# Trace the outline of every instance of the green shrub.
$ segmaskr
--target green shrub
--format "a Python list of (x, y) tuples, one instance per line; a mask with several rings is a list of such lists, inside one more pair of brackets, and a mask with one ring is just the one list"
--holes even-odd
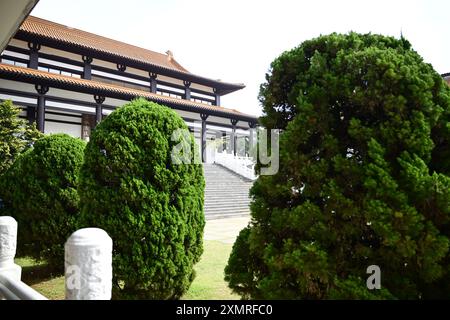
[(76, 220), (78, 212), (79, 200), (77, 190), (78, 174), (82, 164), (85, 144), (82, 140), (63, 134), (47, 135), (36, 141), (34, 147), (21, 154), (0, 180), (0, 196), (4, 201), (7, 212), (18, 220), (18, 252), (22, 255), (28, 255), (39, 260), (46, 260), (54, 270), (60, 271), (64, 270), (64, 244), (68, 237), (76, 228)]
[[(189, 287), (194, 277), (193, 265), (198, 261), (202, 253), (202, 239), (204, 224), (203, 202), (204, 184), (202, 166), (198, 164), (175, 165), (171, 160), (171, 149), (182, 140), (171, 141), (172, 132), (177, 129), (187, 129), (186, 123), (172, 109), (139, 98), (117, 109), (101, 122), (93, 132), (85, 152), (85, 162), (82, 169), (79, 191), (82, 208), (82, 218), (86, 226), (94, 226), (104, 229), (111, 237), (114, 243), (113, 264), (114, 289), (113, 294), (116, 298), (175, 299), (180, 297)], [(194, 147), (193, 137), (188, 135), (190, 141), (186, 141), (189, 147)]]
[[(226, 278), (234, 291), (248, 298), (300, 299), (449, 298), (450, 294), (450, 176), (449, 152), (450, 132), (450, 90), (438, 73), (413, 50), (405, 39), (351, 33), (347, 35), (332, 34), (307, 41), (275, 60), (259, 95), (266, 113), (261, 122), (267, 127), (284, 129), (280, 139), (280, 171), (274, 176), (259, 176), (251, 191), (251, 225), (238, 237), (226, 270)], [(381, 270), (381, 290), (368, 290), (366, 269), (371, 265), (378, 265)]]
[(35, 128), (35, 124), (30, 125), (24, 120), (19, 118), (20, 108), (14, 106), (10, 100), (0, 102), (0, 176), (9, 168), (19, 154), (31, 146), (33, 142), (39, 138), (42, 134)]

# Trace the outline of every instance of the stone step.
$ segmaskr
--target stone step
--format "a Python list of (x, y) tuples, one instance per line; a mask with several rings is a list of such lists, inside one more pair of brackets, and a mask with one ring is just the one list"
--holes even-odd
[(236, 217), (249, 216), (250, 212), (250, 204), (249, 191), (253, 183), (243, 179), (225, 168), (212, 164), (204, 164), (205, 190), (204, 205), (205, 219), (217, 219), (231, 217)]
[(224, 203), (237, 204), (248, 204), (250, 203), (250, 199), (246, 198), (241, 198), (237, 199), (233, 198), (231, 202), (230, 199), (223, 198), (217, 199), (213, 199), (207, 198), (204, 202), (205, 205), (210, 204)]
[(231, 202), (235, 200), (249, 199), (249, 197), (247, 194), (241, 193), (235, 193), (219, 192), (215, 192), (217, 193), (206, 195), (205, 193), (205, 201), (208, 199), (210, 199), (214, 201), (219, 200), (226, 199), (224, 200), (229, 201)]
[(228, 214), (208, 215), (210, 216), (206, 215), (205, 218), (207, 220), (213, 220), (231, 218), (235, 218), (248, 217), (249, 215), (248, 213), (236, 214), (230, 214), (226, 213)]
[(237, 217), (250, 216), (250, 213), (248, 212), (237, 211), (235, 212), (221, 212), (205, 214), (206, 219), (224, 217)]
[(229, 194), (234, 194), (239, 195), (248, 196), (249, 190), (250, 189), (241, 189), (238, 188), (234, 189), (223, 189), (209, 190), (205, 191), (205, 195), (212, 196), (216, 195)]
[(233, 201), (229, 201), (228, 199), (208, 199), (204, 201), (204, 205), (206, 206), (210, 205), (223, 204), (237, 204), (241, 205), (242, 204), (248, 205), (252, 202), (248, 199), (242, 198), (240, 199), (233, 199)]
[(221, 210), (209, 211), (205, 211), (205, 216), (211, 215), (215, 215), (230, 214), (230, 215), (245, 214), (250, 215), (250, 211), (248, 210), (244, 210), (241, 209), (237, 210)]
[(222, 206), (208, 207), (204, 207), (205, 212), (225, 211), (250, 211), (250, 207), (248, 206), (242, 205), (244, 206)]
[(247, 213), (245, 214), (250, 214), (250, 210), (249, 209), (245, 209), (240, 208), (236, 209), (226, 209), (228, 210), (222, 209), (217, 209), (205, 210), (205, 217), (206, 215), (225, 214), (242, 214)]

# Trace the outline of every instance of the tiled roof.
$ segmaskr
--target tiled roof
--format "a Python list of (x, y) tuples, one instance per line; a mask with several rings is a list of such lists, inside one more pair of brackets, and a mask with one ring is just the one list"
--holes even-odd
[(68, 43), (94, 50), (99, 51), (142, 62), (150, 62), (156, 65), (183, 72), (189, 73), (186, 69), (181, 66), (173, 57), (169, 59), (169, 55), (162, 54), (101, 36), (74, 28), (71, 28), (67, 26), (33, 16), (29, 16), (24, 22), (19, 29), (20, 31), (46, 37), (61, 42)]
[(450, 73), (446, 73), (441, 75), (448, 84), (450, 85)]
[(114, 97), (118, 96), (131, 98), (136, 97), (143, 97), (162, 104), (190, 107), (193, 111), (211, 113), (218, 115), (229, 116), (243, 120), (256, 120), (254, 116), (242, 113), (236, 110), (217, 106), (209, 105), (192, 101), (164, 96), (141, 90), (134, 89), (112, 84), (104, 83), (96, 81), (76, 78), (33, 69), (4, 64), (0, 63), (0, 78), (3, 78), (28, 82), (37, 84), (38, 83), (62, 89), (68, 87), (89, 93), (99, 93), (102, 95)]
[(168, 51), (166, 55), (118, 41), (50, 21), (39, 18), (30, 15), (24, 22), (17, 32), (15, 38), (26, 41), (37, 41), (44, 45), (55, 47), (63, 45), (70, 48), (75, 53), (88, 55), (98, 59), (104, 59), (115, 63), (119, 60), (124, 60), (123, 63), (131, 67), (142, 68), (143, 65), (149, 71), (215, 88), (219, 90), (220, 94), (223, 95), (245, 88), (245, 85), (241, 83), (230, 83), (197, 75), (189, 72), (174, 59), (172, 53)]

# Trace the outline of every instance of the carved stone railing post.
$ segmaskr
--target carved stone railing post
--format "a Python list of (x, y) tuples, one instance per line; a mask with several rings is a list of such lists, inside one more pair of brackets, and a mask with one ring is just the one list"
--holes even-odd
[(96, 228), (84, 228), (76, 231), (70, 236), (65, 245), (65, 273), (66, 299), (71, 300), (107, 300), (111, 299), (112, 282), (112, 240), (104, 230)]
[(9, 276), (12, 280), (20, 281), (21, 277), (21, 267), (15, 264), (14, 260), (16, 252), (17, 238), (17, 227), (18, 229), (17, 221), (13, 217), (7, 216), (0, 216), (0, 274), (2, 275)]

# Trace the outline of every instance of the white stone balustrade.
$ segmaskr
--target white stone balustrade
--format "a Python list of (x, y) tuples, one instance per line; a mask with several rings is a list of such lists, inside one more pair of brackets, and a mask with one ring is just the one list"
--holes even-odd
[(237, 156), (224, 152), (217, 152), (216, 150), (215, 157), (215, 163), (219, 164), (228, 169), (243, 177), (253, 181), (257, 178), (254, 171), (255, 163), (252, 157), (245, 157)]
[(5, 275), (20, 282), (21, 276), (21, 267), (15, 264), (14, 260), (16, 252), (17, 240), (17, 232), (18, 226), (17, 222), (13, 217), (7, 216), (0, 216), (0, 274)]
[(75, 232), (70, 236), (65, 245), (65, 283), (66, 287), (65, 291), (67, 300), (107, 300), (111, 299), (112, 282), (112, 240), (104, 230), (96, 228), (85, 228)]
[(46, 298), (31, 288), (21, 281), (21, 267), (15, 264), (14, 260), (16, 252), (17, 240), (17, 230), (18, 228), (17, 221), (13, 218), (9, 216), (0, 216), (0, 299), (3, 297), (7, 299), (16, 300), (46, 300)]
[[(66, 299), (75, 300), (111, 300), (112, 280), (112, 240), (104, 230), (96, 228), (85, 228), (75, 232), (70, 236), (65, 245), (65, 275)], [(48, 300), (45, 297), (21, 281), (21, 267), (13, 263), (16, 251), (18, 225), (14, 218), (7, 216), (0, 216), (0, 299), (17, 300)]]

